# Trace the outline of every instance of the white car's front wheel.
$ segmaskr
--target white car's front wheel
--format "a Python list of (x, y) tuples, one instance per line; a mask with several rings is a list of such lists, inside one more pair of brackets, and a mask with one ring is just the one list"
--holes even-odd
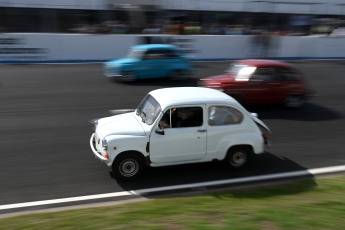
[(128, 153), (124, 153), (117, 158), (114, 162), (112, 166), (112, 171), (114, 176), (118, 179), (125, 180), (129, 180), (133, 179), (137, 177), (143, 172), (145, 165), (143, 157), (136, 153), (130, 152)]

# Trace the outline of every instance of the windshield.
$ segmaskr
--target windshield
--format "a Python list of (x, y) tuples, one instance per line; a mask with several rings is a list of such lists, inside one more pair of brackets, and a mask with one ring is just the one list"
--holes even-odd
[(161, 111), (161, 108), (159, 104), (151, 95), (147, 95), (142, 101), (139, 105), (136, 110), (136, 114), (141, 117), (143, 122), (149, 125), (153, 124), (154, 122), (157, 118)]
[(228, 73), (232, 75), (236, 76), (236, 80), (240, 80), (238, 81), (244, 80), (242, 81), (248, 80), (251, 75), (256, 69), (256, 67), (238, 63), (234, 63), (230, 65), (230, 67), (225, 71)]
[(134, 58), (141, 59), (143, 55), (144, 51), (145, 50), (133, 49), (129, 49), (129, 50), (126, 56), (128, 58)]

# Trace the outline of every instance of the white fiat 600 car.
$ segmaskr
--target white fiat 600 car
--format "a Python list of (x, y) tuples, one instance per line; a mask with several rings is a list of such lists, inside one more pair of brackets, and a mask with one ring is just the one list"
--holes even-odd
[(247, 163), (251, 155), (263, 153), (269, 142), (267, 136), (270, 131), (268, 127), (252, 113), (250, 113), (233, 98), (215, 89), (196, 87), (177, 87), (160, 89), (149, 92), (134, 111), (95, 120), (95, 132), (91, 135), (90, 144), (93, 154), (100, 160), (110, 167), (113, 174), (117, 179), (129, 180), (135, 178), (141, 174), (146, 166), (154, 167), (221, 160), (230, 168), (241, 168)]

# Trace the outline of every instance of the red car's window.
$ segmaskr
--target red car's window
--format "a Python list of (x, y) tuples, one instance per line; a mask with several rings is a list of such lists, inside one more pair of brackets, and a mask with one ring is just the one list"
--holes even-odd
[(296, 71), (292, 69), (288, 68), (258, 68), (252, 75), (250, 80), (255, 81), (295, 81), (299, 79), (300, 79), (300, 74)]
[(276, 81), (295, 81), (299, 79), (300, 79), (300, 75), (295, 71), (293, 69), (283, 68), (280, 68), (276, 69)]
[(274, 81), (275, 75), (275, 69), (271, 68), (258, 68), (253, 74), (251, 77), (251, 80), (270, 81)]

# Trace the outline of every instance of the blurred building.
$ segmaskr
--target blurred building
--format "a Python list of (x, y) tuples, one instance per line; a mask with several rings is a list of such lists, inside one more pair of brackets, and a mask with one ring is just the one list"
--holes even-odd
[(243, 34), (249, 28), (255, 28), (285, 31), (310, 31), (312, 27), (319, 25), (323, 28), (327, 26), (337, 27), (343, 24), (345, 17), (345, 0), (339, 0), (258, 0), (178, 0), (125, 0), (5, 0), (0, 2), (0, 32), (39, 32), (62, 33), (141, 33), (145, 30), (160, 33), (160, 28), (172, 28), (171, 33), (180, 32), (182, 24), (189, 34), (205, 33), (210, 34)]

